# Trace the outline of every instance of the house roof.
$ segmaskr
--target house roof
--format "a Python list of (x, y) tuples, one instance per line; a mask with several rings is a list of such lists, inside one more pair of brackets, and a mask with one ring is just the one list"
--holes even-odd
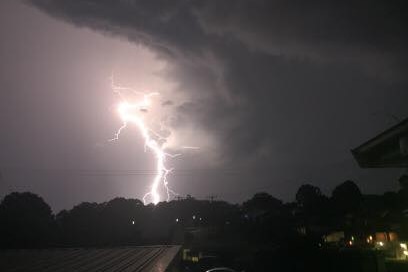
[(401, 149), (403, 148), (402, 143), (407, 144), (408, 138), (408, 118), (383, 132), (366, 142), (351, 151), (356, 160), (362, 168), (366, 168), (397, 167), (408, 167), (408, 155)]
[(31, 250), (12, 250), (0, 251), (0, 271), (71, 271), (141, 271), (139, 272), (148, 271), (164, 272), (180, 250), (180, 246), (152, 246), (148, 247), (128, 247), (106, 248), (77, 248), (55, 249)]

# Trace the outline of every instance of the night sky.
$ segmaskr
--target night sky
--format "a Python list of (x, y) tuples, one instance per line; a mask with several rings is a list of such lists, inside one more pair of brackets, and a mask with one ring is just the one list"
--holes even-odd
[[(404, 1), (346, 1), (226, 0), (222, 1), (168, 0), (149, 1), (127, 0), (1, 0), (0, 5), (0, 197), (12, 191), (31, 191), (40, 195), (57, 211), (85, 201), (105, 201), (118, 196), (140, 199), (147, 190), (153, 176), (154, 162), (152, 154), (144, 151), (143, 142), (137, 130), (129, 127), (118, 142), (109, 142), (121, 124), (115, 109), (118, 99), (111, 89), (110, 78), (113, 74), (118, 84), (142, 91), (156, 91), (160, 93), (155, 112), (148, 113), (153, 120), (166, 118), (169, 127), (168, 140), (169, 150), (183, 153), (180, 157), (168, 160), (167, 164), (176, 169), (169, 179), (172, 188), (181, 195), (190, 194), (198, 199), (213, 195), (232, 202), (241, 202), (259, 191), (265, 191), (285, 201), (293, 201), (297, 188), (305, 182), (319, 187), (328, 195), (336, 185), (348, 179), (355, 181), (364, 193), (380, 193), (397, 188), (402, 169), (360, 169), (350, 153), (352, 149), (408, 116), (408, 37), (407, 30), (408, 10)], [(180, 150), (180, 146), (197, 146), (201, 149)]]

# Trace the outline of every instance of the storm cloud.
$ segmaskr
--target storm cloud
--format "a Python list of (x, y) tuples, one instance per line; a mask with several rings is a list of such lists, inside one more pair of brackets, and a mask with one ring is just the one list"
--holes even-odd
[[(333, 186), (326, 180), (391, 178), (398, 173), (363, 176), (348, 151), (395, 122), (390, 116), (404, 117), (408, 115), (406, 104), (408, 97), (406, 74), (407, 70), (407, 10), (403, 1), (242, 1), (203, 1), (181, 0), (174, 1), (100, 0), (30, 0), (26, 2), (54, 17), (73, 24), (146, 46), (170, 66), (160, 75), (178, 83), (175, 91), (187, 95), (189, 100), (181, 104), (165, 103), (176, 110), (178, 116), (171, 125), (175, 128), (194, 127), (214, 139), (213, 149), (201, 152), (214, 152), (218, 165), (224, 169), (248, 169), (249, 175), (240, 177), (263, 180), (257, 186), (271, 186), (273, 194), (286, 195), (306, 179), (326, 188)], [(281, 183), (285, 180), (293, 180), (284, 190)], [(230, 180), (232, 185), (238, 180)]]

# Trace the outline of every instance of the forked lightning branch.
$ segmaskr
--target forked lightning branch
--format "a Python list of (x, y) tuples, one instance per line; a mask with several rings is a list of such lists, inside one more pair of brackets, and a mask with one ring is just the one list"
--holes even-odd
[[(138, 92), (130, 88), (115, 85), (114, 81), (112, 76), (111, 81), (111, 86), (113, 90), (120, 98), (120, 102), (117, 106), (117, 111), (122, 122), (122, 126), (117, 131), (114, 138), (109, 141), (113, 141), (118, 140), (122, 131), (131, 125), (137, 126), (144, 140), (145, 151), (151, 151), (155, 157), (156, 163), (155, 176), (150, 186), (150, 190), (143, 196), (143, 200), (144, 204), (152, 203), (156, 204), (163, 200), (160, 194), (161, 186), (163, 186), (166, 193), (166, 201), (170, 200), (171, 196), (177, 194), (169, 188), (167, 177), (172, 170), (171, 168), (167, 168), (165, 164), (167, 158), (169, 157), (173, 158), (180, 155), (167, 153), (164, 146), (165, 138), (158, 133), (149, 128), (147, 124), (146, 125), (145, 115), (149, 113), (149, 109), (152, 105), (152, 99), (160, 94), (156, 93), (146, 93)], [(133, 94), (132, 97), (132, 101), (128, 100), (124, 92)], [(133, 101), (134, 97), (136, 97), (135, 101)]]

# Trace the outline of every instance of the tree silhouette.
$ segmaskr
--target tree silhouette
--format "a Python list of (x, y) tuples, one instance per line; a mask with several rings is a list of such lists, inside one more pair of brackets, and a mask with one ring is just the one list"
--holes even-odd
[(301, 185), (296, 194), (296, 200), (299, 206), (303, 211), (308, 212), (313, 212), (319, 209), (319, 205), (322, 199), (322, 195), (321, 191), (318, 187), (308, 184), (303, 184), (305, 185)]
[(357, 210), (361, 204), (362, 198), (362, 194), (358, 186), (352, 181), (348, 180), (335, 187), (332, 193), (332, 200), (336, 211), (342, 214), (349, 213)]
[[(396, 223), (408, 224), (403, 218), (406, 188), (401, 189), (398, 193), (390, 192), (380, 195), (362, 195), (356, 184), (350, 180), (335, 187), (329, 200), (318, 187), (309, 184), (301, 185), (296, 194), (296, 202), (283, 204), (282, 201), (265, 192), (256, 193), (253, 197), (240, 205), (218, 200), (199, 200), (192, 197), (145, 206), (140, 200), (134, 199), (117, 198), (101, 203), (84, 202), (68, 210), (63, 210), (54, 217), (49, 206), (37, 195), (30, 193), (12, 193), (6, 196), (0, 204), (0, 248), (22, 248), (55, 246), (66, 247), (89, 246), (120, 246), (124, 245), (179, 244), (192, 245), (202, 243), (234, 243), (240, 241), (256, 248), (260, 245), (275, 247), (300, 242), (316, 246), (323, 234), (335, 230), (344, 230), (354, 233), (375, 231), (377, 226), (386, 226)], [(389, 216), (380, 218), (385, 212)]]
[(85, 202), (78, 205), (69, 211), (61, 211), (57, 216), (57, 220), (59, 228), (61, 240), (63, 244), (68, 246), (77, 245), (85, 246), (94, 245), (120, 245), (140, 243), (140, 232), (141, 222), (147, 218), (143, 211), (147, 209), (140, 200), (134, 199), (116, 198), (101, 204)]
[(400, 187), (403, 190), (408, 190), (408, 175), (405, 174), (401, 176), (398, 181), (399, 181)]
[(399, 179), (400, 188), (401, 188), (398, 193), (398, 196), (401, 208), (406, 209), (408, 208), (408, 176), (407, 174), (403, 174)]
[(86, 202), (80, 204), (75, 206), (69, 211), (64, 210), (57, 214), (57, 223), (59, 227), (59, 231), (61, 239), (61, 242), (65, 245), (80, 245), (82, 246), (94, 244), (98, 241), (99, 234), (101, 225), (101, 221), (99, 215), (101, 207), (101, 204)]
[(38, 247), (42, 247), (50, 245), (52, 241), (54, 232), (54, 225), (53, 216), (50, 207), (46, 204), (42, 198), (32, 193), (27, 192), (21, 193), (15, 192), (6, 196), (0, 204), (1, 240), (2, 247), (12, 248), (17, 247), (23, 248)]
[(269, 194), (265, 192), (259, 192), (261, 193), (256, 193), (251, 199), (243, 203), (243, 209), (247, 211), (254, 212), (259, 211), (257, 212), (275, 211), (279, 210), (282, 206), (282, 201), (281, 201)]

